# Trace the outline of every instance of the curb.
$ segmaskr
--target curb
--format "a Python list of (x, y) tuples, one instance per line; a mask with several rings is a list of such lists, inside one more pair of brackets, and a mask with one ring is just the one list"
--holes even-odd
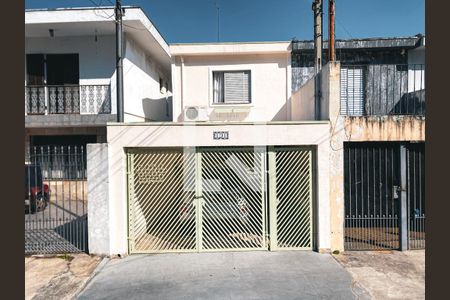
[(75, 294), (72, 299), (77, 299), (80, 294), (84, 291), (87, 286), (96, 275), (102, 270), (109, 260), (109, 258), (105, 256), (102, 260), (97, 266), (86, 281), (80, 286), (78, 290)]

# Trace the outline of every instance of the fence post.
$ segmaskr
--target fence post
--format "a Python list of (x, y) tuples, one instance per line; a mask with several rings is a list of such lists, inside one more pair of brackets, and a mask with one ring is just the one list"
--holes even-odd
[(407, 208), (408, 210), (407, 201), (407, 158), (406, 147), (403, 143), (400, 147), (400, 165), (401, 169), (400, 174), (401, 185), (400, 202), (400, 227), (399, 225), (400, 233), (400, 250), (403, 251), (408, 250), (408, 213)]
[(88, 192), (87, 196), (88, 202), (88, 237), (89, 253), (101, 255), (110, 255), (109, 206), (109, 177), (108, 144), (104, 143), (98, 143), (96, 144), (87, 144), (87, 178)]

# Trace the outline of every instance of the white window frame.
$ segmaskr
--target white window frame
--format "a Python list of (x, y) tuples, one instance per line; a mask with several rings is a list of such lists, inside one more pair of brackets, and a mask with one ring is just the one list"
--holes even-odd
[[(254, 100), (255, 102), (254, 95), (254, 69), (252, 66), (244, 65), (235, 65), (233, 66), (219, 66), (209, 67), (208, 85), (209, 87), (209, 106), (212, 107), (250, 107), (254, 106)], [(233, 71), (250, 71), (250, 103), (214, 103), (214, 99), (213, 76), (213, 72), (217, 71), (222, 72)]]

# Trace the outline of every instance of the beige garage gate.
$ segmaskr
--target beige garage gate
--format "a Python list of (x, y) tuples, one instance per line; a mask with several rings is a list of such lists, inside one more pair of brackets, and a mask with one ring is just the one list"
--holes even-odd
[(239, 147), (221, 148), (163, 148), (127, 149), (127, 171), (129, 211), (129, 253), (190, 252), (253, 250), (281, 249), (312, 249), (312, 149), (307, 148)]

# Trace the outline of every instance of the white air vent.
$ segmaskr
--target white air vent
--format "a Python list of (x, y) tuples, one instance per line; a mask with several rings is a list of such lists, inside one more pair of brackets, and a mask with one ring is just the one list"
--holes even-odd
[(206, 107), (192, 106), (188, 107), (184, 107), (184, 121), (207, 121), (208, 117)]

